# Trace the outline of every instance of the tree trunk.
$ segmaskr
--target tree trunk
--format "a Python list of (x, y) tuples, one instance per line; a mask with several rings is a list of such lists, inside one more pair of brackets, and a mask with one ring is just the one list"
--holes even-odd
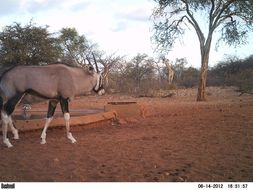
[(201, 67), (201, 71), (199, 79), (199, 84), (198, 88), (197, 101), (206, 101), (206, 84), (207, 76), (208, 64), (208, 60), (205, 59), (207, 58), (203, 59), (204, 60), (206, 60), (200, 65), (202, 65)]
[(202, 47), (201, 52), (201, 70), (199, 78), (199, 83), (197, 97), (197, 101), (206, 101), (206, 85), (208, 69), (209, 55), (211, 43), (211, 40), (209, 44), (208, 41), (206, 45)]

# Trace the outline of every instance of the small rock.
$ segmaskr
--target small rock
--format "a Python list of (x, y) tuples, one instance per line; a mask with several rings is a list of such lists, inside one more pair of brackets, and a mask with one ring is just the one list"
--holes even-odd
[(59, 159), (58, 158), (54, 158), (54, 162), (59, 162)]
[(156, 183), (157, 181), (158, 183), (159, 179), (158, 177), (154, 177), (153, 179)]
[(120, 119), (119, 118), (118, 123), (122, 125), (123, 124), (127, 124), (127, 120), (126, 122), (124, 119)]
[(168, 176), (171, 174), (169, 172), (165, 172), (165, 175)]

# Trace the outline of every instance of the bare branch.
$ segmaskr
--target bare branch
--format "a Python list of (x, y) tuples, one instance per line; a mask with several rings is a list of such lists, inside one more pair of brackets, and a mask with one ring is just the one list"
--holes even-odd
[(213, 22), (214, 18), (213, 13), (215, 8), (215, 4), (214, 0), (211, 0), (211, 5), (212, 3), (211, 9), (209, 15), (209, 32), (212, 27)]
[(234, 2), (237, 0), (228, 0), (230, 1), (226, 1), (228, 2), (224, 4), (219, 13), (217, 10), (217, 15), (212, 27), (212, 31), (213, 30), (218, 27), (221, 22), (220, 21), (221, 17), (222, 19), (222, 15), (227, 8)]
[(198, 36), (199, 40), (201, 44), (204, 43), (205, 39), (204, 35), (200, 28), (198, 23), (191, 12), (189, 8), (189, 4), (188, 0), (182, 0), (183, 4), (184, 3), (186, 7), (186, 11), (189, 17), (187, 17), (188, 21), (192, 21), (190, 23), (192, 24)]

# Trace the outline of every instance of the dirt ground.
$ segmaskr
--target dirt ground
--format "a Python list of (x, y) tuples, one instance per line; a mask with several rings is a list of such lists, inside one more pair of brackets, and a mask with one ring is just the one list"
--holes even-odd
[[(200, 182), (209, 181), (238, 182), (253, 181), (253, 96), (245, 94), (241, 96), (231, 88), (221, 88), (209, 87), (208, 92), (208, 102), (196, 102), (196, 89), (177, 90), (172, 97), (162, 98), (137, 98), (129, 96), (107, 95), (100, 97), (84, 97), (71, 102), (70, 108), (102, 108), (109, 101), (137, 101), (145, 117), (130, 119), (123, 122), (105, 122), (89, 125), (72, 127), (72, 132), (77, 140), (77, 144), (71, 144), (66, 137), (64, 128), (49, 129), (47, 135), (47, 144), (40, 145), (40, 136), (41, 130), (20, 133), (20, 140), (10, 140), (15, 147), (8, 149), (2, 144), (2, 136), (0, 136), (0, 181), (21, 181), (50, 182), (55, 181), (60, 182), (64, 181), (107, 182), (155, 182), (159, 181), (170, 182)], [(46, 106), (44, 103), (34, 106)]]

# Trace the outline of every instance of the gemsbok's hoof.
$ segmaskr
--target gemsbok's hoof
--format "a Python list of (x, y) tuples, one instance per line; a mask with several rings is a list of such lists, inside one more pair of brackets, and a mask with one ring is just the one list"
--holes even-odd
[(71, 140), (71, 144), (72, 142), (73, 144), (77, 142), (76, 140), (72, 135), (72, 133), (68, 133), (67, 136), (67, 138)]
[(14, 135), (14, 139), (16, 140), (20, 139), (19, 138), (18, 130), (17, 130), (13, 133)]
[(9, 148), (13, 147), (14, 146), (10, 143), (9, 139), (7, 139), (3, 141), (5, 145)]
[(40, 143), (40, 144), (44, 145), (42, 144), (46, 144), (46, 140), (44, 139), (42, 139)]

